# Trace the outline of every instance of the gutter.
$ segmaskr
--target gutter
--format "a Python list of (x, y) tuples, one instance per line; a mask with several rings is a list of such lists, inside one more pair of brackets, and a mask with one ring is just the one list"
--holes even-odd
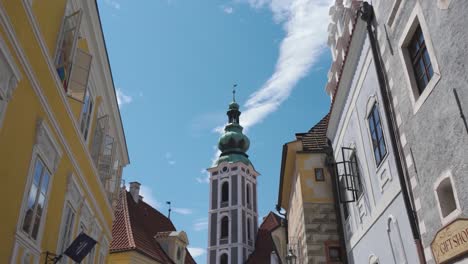
[(392, 149), (396, 156), (395, 160), (402, 194), (405, 206), (406, 213), (409, 219), (411, 229), (414, 241), (416, 245), (419, 259), (421, 264), (426, 263), (418, 224), (416, 212), (413, 208), (411, 201), (413, 197), (412, 193), (409, 191), (407, 183), (408, 169), (402, 164), (402, 160), (405, 165), (403, 149), (399, 136), (395, 119), (394, 120), (395, 112), (393, 106), (390, 102), (391, 95), (387, 87), (386, 76), (384, 68), (382, 63), (382, 59), (378, 49), (378, 45), (373, 30), (373, 26), (376, 22), (373, 6), (367, 2), (363, 2), (361, 9), (357, 12), (361, 14), (361, 19), (367, 23), (367, 30), (370, 42), (376, 70), (380, 91), (382, 96), (385, 115), (387, 119), (390, 133), (390, 138), (392, 145)]

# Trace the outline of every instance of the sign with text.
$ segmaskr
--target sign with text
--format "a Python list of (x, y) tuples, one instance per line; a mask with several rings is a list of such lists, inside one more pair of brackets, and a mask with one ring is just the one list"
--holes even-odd
[(64, 254), (69, 257), (74, 261), (78, 263), (82, 263), (80, 262), (85, 258), (95, 245), (97, 243), (95, 240), (84, 233), (82, 233), (78, 235), (78, 236), (66, 250)]
[(468, 219), (457, 219), (437, 232), (431, 245), (432, 252), (434, 256), (436, 263), (440, 264), (445, 263), (450, 260), (468, 253)]

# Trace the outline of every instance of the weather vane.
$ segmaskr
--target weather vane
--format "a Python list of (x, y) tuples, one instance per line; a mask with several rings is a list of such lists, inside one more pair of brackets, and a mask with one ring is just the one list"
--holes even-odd
[(236, 90), (235, 89), (237, 86), (237, 84), (234, 84), (232, 89), (233, 97), (233, 102), (235, 102), (235, 96)]

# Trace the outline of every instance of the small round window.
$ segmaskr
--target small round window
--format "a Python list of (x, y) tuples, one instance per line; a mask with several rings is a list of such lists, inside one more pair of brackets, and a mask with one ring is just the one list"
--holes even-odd
[(227, 172), (228, 168), (227, 167), (223, 167), (222, 171), (225, 172)]

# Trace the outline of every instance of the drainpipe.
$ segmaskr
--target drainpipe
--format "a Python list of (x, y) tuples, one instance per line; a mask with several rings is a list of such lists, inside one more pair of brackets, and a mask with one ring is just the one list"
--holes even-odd
[(328, 148), (326, 152), (326, 166), (331, 177), (332, 183), (332, 188), (334, 200), (334, 204), (337, 224), (339, 239), (340, 246), (342, 250), (341, 254), (343, 259), (343, 263), (348, 263), (346, 246), (345, 237), (343, 226), (340, 203), (338, 193), (338, 182), (336, 173), (334, 165), (335, 161), (333, 154), (333, 150), (331, 142), (328, 138)]
[(382, 96), (385, 115), (387, 119), (390, 133), (390, 138), (393, 152), (397, 155), (396, 162), (399, 180), (406, 211), (408, 216), (412, 233), (416, 246), (420, 263), (426, 263), (418, 225), (416, 212), (413, 209), (411, 201), (412, 197), (412, 193), (408, 189), (407, 183), (405, 175), (408, 175), (408, 170), (403, 168), (402, 161), (404, 156), (402, 147), (397, 128), (396, 122), (394, 118), (394, 110), (392, 105), (390, 102), (390, 94), (387, 88), (385, 77), (385, 72), (382, 65), (382, 59), (379, 53), (376, 39), (372, 27), (375, 17), (373, 7), (367, 2), (363, 2), (361, 9), (359, 11), (362, 20), (366, 22), (367, 26), (367, 30), (369, 38), (375, 66), (377, 74), (380, 91)]

